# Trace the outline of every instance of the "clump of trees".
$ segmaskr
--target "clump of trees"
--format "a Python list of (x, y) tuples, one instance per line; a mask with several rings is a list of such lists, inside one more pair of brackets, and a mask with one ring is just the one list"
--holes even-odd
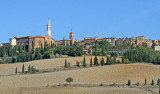
[(0, 48), (0, 57), (4, 57), (2, 58), (0, 58), (0, 64), (7, 63), (24, 62), (32, 61), (35, 60), (46, 59), (54, 57), (54, 55), (58, 54), (61, 55), (75, 56), (79, 56), (83, 55), (83, 46), (78, 44), (76, 41), (75, 43), (70, 46), (67, 45), (67, 46), (63, 43), (57, 47), (52, 43), (50, 44), (52, 45), (50, 45), (46, 43), (43, 45), (42, 43), (40, 48), (37, 48), (35, 49), (33, 44), (32, 49), (29, 48), (29, 44), (28, 46), (19, 45), (19, 46), (17, 45), (12, 48), (10, 44), (7, 44), (1, 47)]
[[(22, 74), (27, 73), (33, 74), (39, 71), (39, 70), (34, 67), (35, 66), (30, 66), (29, 64), (28, 69), (28, 71), (25, 71), (25, 67), (23, 63), (22, 68), (22, 73), (21, 71)], [(18, 71), (17, 67), (16, 66), (15, 72), (17, 75)]]

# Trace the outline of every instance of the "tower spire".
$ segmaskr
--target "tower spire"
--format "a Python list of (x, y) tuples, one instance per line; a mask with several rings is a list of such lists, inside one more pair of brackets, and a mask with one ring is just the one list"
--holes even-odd
[(47, 31), (46, 35), (49, 36), (51, 36), (51, 28), (50, 19), (48, 18)]

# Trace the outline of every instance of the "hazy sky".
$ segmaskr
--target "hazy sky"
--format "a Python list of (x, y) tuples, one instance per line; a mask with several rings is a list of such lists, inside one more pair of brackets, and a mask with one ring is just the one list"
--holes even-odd
[(1, 0), (0, 3), (0, 43), (9, 42), (9, 38), (17, 36), (25, 36), (32, 35), (30, 36), (39, 35), (46, 35), (46, 25), (48, 21), (48, 18), (50, 18), (52, 28), (51, 29), (53, 38), (56, 40), (69, 37), (69, 33), (71, 29), (74, 33), (75, 40), (76, 39), (82, 40), (85, 37), (94, 37), (98, 36), (103, 37), (127, 37), (138, 36), (143, 35), (150, 39), (160, 39), (160, 0)]

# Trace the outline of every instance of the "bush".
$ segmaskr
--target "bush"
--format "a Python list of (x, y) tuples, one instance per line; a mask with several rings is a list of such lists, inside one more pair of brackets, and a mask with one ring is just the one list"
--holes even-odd
[(68, 81), (69, 85), (72, 81), (73, 83), (73, 79), (70, 77), (69, 76), (66, 80), (67, 83)]
[(33, 65), (30, 69), (30, 73), (33, 74), (37, 72), (39, 71), (37, 69), (36, 71), (36, 67), (35, 69)]
[(17, 57), (12, 57), (12, 63), (15, 63), (17, 61), (16, 58)]
[(124, 63), (127, 64), (129, 63), (129, 59), (124, 59)]

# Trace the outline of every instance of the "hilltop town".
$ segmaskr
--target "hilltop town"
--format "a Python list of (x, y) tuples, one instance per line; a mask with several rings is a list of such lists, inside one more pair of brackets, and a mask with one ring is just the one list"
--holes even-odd
[(124, 43), (131, 43), (131, 45), (135, 46), (140, 45), (138, 46), (147, 45), (150, 49), (152, 46), (154, 50), (160, 51), (160, 40), (156, 40), (148, 39), (144, 36), (133, 37), (129, 38), (119, 38), (113, 37), (109, 38), (105, 37), (106, 38), (96, 37), (87, 37), (82, 40), (78, 40), (74, 38), (73, 32), (70, 32), (69, 39), (66, 39), (56, 40), (52, 37), (51, 32), (51, 27), (50, 20), (48, 20), (47, 29), (46, 35), (42, 36), (41, 35), (31, 36), (24, 36), (11, 38), (9, 39), (9, 43), (1, 43), (0, 46), (2, 46), (6, 44), (10, 44), (12, 47), (12, 48), (16, 45), (22, 45), (30, 48), (31, 50), (33, 45), (34, 47), (34, 49), (39, 48), (40, 48), (42, 44), (43, 47), (45, 43), (50, 44), (48, 45), (54, 44), (55, 46), (56, 47), (64, 42), (65, 44), (65, 46), (72, 44), (76, 42), (80, 45), (83, 45), (83, 52), (86, 54), (92, 54), (91, 44), (92, 44), (96, 41), (101, 41), (105, 40), (109, 42), (112, 46), (118, 45)]

